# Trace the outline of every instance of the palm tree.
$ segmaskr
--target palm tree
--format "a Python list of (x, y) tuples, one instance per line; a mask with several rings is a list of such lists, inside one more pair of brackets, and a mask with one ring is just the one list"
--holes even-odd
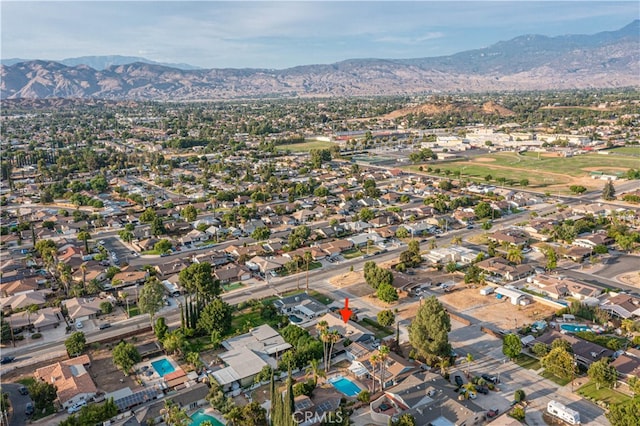
[(429, 239), (429, 249), (432, 250), (436, 249), (437, 247), (437, 241), (436, 243), (435, 239), (431, 239), (430, 241)]
[(438, 368), (440, 369), (441, 373), (442, 376), (446, 376), (451, 365), (450, 358), (448, 357), (441, 357), (437, 363)]
[(57, 263), (56, 269), (59, 275), (60, 282), (62, 283), (65, 289), (65, 294), (68, 295), (69, 293), (69, 285), (71, 281), (71, 267), (63, 262)]
[(328, 330), (328, 325), (327, 321), (322, 320), (316, 324), (316, 329), (318, 336), (318, 338), (322, 341), (323, 345), (323, 359), (325, 370), (326, 371), (327, 360), (328, 350), (328, 341), (324, 338)]
[(471, 364), (474, 360), (474, 358), (472, 354), (468, 352), (465, 359), (467, 363), (467, 377), (469, 374), (469, 370), (470, 362)]
[(340, 340), (340, 336), (336, 330), (329, 330), (323, 334), (322, 340), (327, 342), (329, 347), (327, 359), (325, 361), (325, 369), (328, 373), (330, 371), (331, 363), (331, 357), (332, 351), (334, 344)]
[(513, 263), (520, 264), (524, 260), (524, 256), (522, 252), (522, 249), (518, 247), (513, 247), (508, 250), (507, 255), (507, 260)]
[(376, 386), (376, 379), (375, 374), (376, 366), (378, 363), (379, 359), (379, 355), (377, 354), (372, 354), (369, 360), (372, 367), (372, 377), (373, 381), (372, 386), (372, 394), (375, 394)]
[(474, 384), (471, 382), (469, 382), (464, 385), (463, 386), (463, 387), (466, 391), (465, 396), (466, 394), (466, 398), (469, 398), (469, 396), (472, 392), (474, 393), (476, 392), (476, 388)]
[(326, 374), (323, 369), (320, 368), (320, 363), (318, 359), (312, 359), (309, 365), (305, 368), (305, 373), (313, 376), (314, 383), (318, 384), (317, 383), (317, 381), (318, 377), (325, 378)]
[(168, 399), (164, 401), (164, 407), (161, 411), (163, 415), (163, 418), (166, 424), (170, 426), (182, 426), (186, 425), (191, 421), (187, 415), (185, 410), (181, 408), (171, 400)]
[(459, 236), (454, 236), (451, 241), (452, 244), (458, 246), (456, 245), (460, 245), (462, 242), (462, 238)]
[(89, 252), (88, 244), (88, 240), (91, 239), (91, 235), (86, 231), (82, 231), (77, 234), (77, 239), (84, 242), (85, 246), (85, 254), (88, 254)]
[(306, 291), (308, 294), (309, 288), (309, 265), (312, 259), (312, 255), (310, 251), (305, 251), (304, 255), (304, 259), (306, 263)]
[(299, 290), (300, 288), (300, 278), (299, 273), (300, 263), (303, 259), (299, 255), (295, 255), (293, 259), (294, 263), (295, 261), (296, 268), (297, 280), (297, 284), (296, 289)]
[(390, 352), (390, 348), (385, 345), (381, 345), (379, 349), (379, 355), (378, 355), (381, 368), (380, 367), (380, 372), (381, 390), (384, 391), (385, 380), (386, 366), (386, 362)]
[(35, 304), (31, 304), (29, 305), (28, 305), (24, 313), (25, 315), (26, 313), (29, 327), (31, 326), (31, 320), (30, 322), (31, 315), (37, 313), (39, 309), (39, 306)]
[(80, 267), (80, 268), (82, 275), (82, 282), (85, 293), (86, 293), (87, 288), (86, 285), (86, 277), (87, 267), (86, 263), (83, 263)]

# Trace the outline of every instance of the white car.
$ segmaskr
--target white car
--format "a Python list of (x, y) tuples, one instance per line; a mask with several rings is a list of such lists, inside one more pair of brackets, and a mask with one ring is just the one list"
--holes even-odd
[(98, 244), (100, 245), (104, 245), (105, 243), (105, 241), (104, 240), (100, 240)]
[(77, 322), (76, 320), (75, 327), (78, 329), (82, 329), (83, 327), (83, 326), (82, 322), (78, 320)]
[(70, 407), (67, 410), (68, 414), (72, 414), (77, 412), (81, 410), (82, 407), (86, 405), (86, 401), (82, 401)]

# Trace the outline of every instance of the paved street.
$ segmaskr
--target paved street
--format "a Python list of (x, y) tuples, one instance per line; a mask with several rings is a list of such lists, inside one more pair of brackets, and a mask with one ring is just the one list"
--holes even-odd
[[(571, 392), (571, 385), (561, 387), (549, 380), (545, 379), (532, 370), (525, 369), (510, 361), (502, 353), (502, 344), (500, 340), (480, 331), (481, 324), (466, 326), (456, 321), (452, 321), (452, 331), (450, 335), (450, 340), (455, 350), (460, 356), (461, 360), (456, 363), (457, 370), (452, 368), (451, 372), (466, 370), (466, 364), (463, 360), (467, 353), (471, 353), (475, 359), (470, 368), (472, 375), (479, 375), (485, 373), (498, 376), (501, 382), (498, 386), (499, 391), (488, 395), (479, 395), (475, 402), (484, 408), (498, 408), (502, 412), (508, 409), (517, 389), (523, 389), (526, 393), (529, 404), (526, 410), (542, 412), (546, 410), (547, 403), (552, 400), (558, 401), (580, 412), (582, 424), (589, 425), (604, 425), (609, 423), (601, 409)], [(535, 422), (528, 424), (540, 424)]]

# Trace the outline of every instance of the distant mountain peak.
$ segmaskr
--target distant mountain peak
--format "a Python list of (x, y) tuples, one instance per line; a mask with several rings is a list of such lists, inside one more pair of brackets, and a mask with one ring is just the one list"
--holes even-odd
[(640, 87), (640, 39), (638, 35), (640, 20), (636, 20), (621, 29), (589, 35), (566, 35), (553, 37), (531, 34), (496, 43), (485, 48), (461, 52), (449, 56), (407, 59), (349, 59), (329, 65), (304, 65), (282, 70), (254, 69), (185, 69), (173, 64), (163, 64), (137, 57), (113, 56), (70, 58), (62, 63), (44, 60), (23, 62), (0, 66), (0, 98), (85, 98), (147, 100), (169, 100), (229, 99), (250, 97), (361, 96), (454, 92), (474, 92), (516, 90), (549, 90), (606, 87)]

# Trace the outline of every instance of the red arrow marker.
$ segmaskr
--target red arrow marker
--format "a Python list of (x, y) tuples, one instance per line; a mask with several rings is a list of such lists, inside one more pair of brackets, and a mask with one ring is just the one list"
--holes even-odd
[(339, 311), (341, 315), (344, 322), (347, 323), (351, 317), (353, 313), (353, 312), (348, 306), (349, 299), (345, 297), (345, 307)]

